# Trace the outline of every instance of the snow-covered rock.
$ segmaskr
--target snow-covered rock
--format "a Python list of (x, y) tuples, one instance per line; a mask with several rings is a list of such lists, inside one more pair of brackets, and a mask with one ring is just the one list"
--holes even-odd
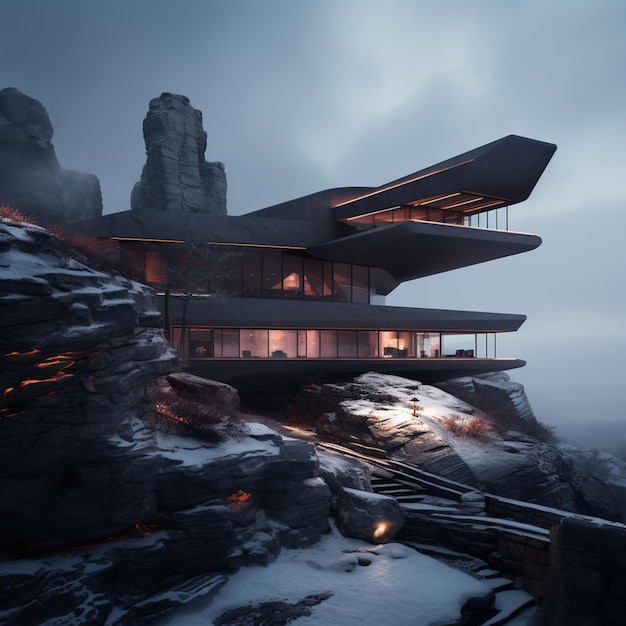
[[(460, 398), (440, 388), (393, 376), (368, 373), (349, 383), (306, 388), (306, 401), (309, 412), (317, 418), (317, 430), (321, 437), (336, 443), (349, 445), (365, 453), (383, 452), (390, 457), (418, 464), (426, 470), (498, 495), (613, 520), (623, 519), (626, 514), (625, 499), (626, 465), (609, 455), (592, 455), (537, 438), (533, 434), (543, 432), (526, 401), (522, 386), (509, 381), (507, 376), (486, 377), (476, 384), (482, 391), (474, 391), (475, 379), (463, 379), (445, 384), (446, 389), (466, 390)], [(496, 394), (498, 411), (490, 414), (471, 404), (472, 397)]]
[(85, 542), (124, 530), (136, 522), (156, 516), (157, 509), (154, 478), (155, 461), (145, 454), (152, 448), (151, 438), (140, 419), (146, 406), (145, 389), (148, 382), (174, 368), (175, 358), (160, 328), (154, 293), (143, 285), (98, 272), (65, 255), (57, 238), (40, 228), (1, 221), (0, 226), (0, 304), (2, 331), (0, 350), (2, 365), (0, 377), (2, 437), (0, 441), (0, 549), (15, 551), (23, 549), (48, 549)]

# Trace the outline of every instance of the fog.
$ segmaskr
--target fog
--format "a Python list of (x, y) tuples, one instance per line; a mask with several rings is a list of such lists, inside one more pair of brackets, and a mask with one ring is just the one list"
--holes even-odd
[[(622, 241), (626, 226), (622, 185), (626, 164), (626, 82), (622, 78), (626, 46), (626, 4), (621, 1), (527, 0), (523, 3), (398, 0), (325, 0), (294, 2), (290, 0), (149, 0), (86, 2), (82, 0), (4, 0), (0, 6), (0, 87), (14, 86), (45, 104), (55, 129), (53, 141), (62, 167), (98, 174), (101, 182), (106, 213), (129, 209), (129, 195), (145, 160), (141, 126), (150, 99), (165, 91), (185, 94), (203, 114), (208, 137), (207, 159), (226, 162), (229, 214), (240, 214), (332, 186), (378, 185), (511, 133), (555, 143), (559, 148), (529, 201), (511, 208), (511, 229), (540, 234), (544, 242), (537, 251), (403, 285), (388, 300), (388, 304), (521, 313), (529, 317), (518, 333), (499, 340), (498, 355), (525, 358), (527, 366), (510, 374), (525, 385), (537, 415), (569, 439), (602, 447), (620, 440), (624, 431), (626, 349), (624, 272), (626, 255)], [(606, 428), (612, 433), (606, 445), (599, 436)]]

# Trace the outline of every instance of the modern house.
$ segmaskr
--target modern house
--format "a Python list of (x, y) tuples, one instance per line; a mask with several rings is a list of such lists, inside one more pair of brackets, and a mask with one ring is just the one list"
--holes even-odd
[(508, 207), (527, 199), (556, 150), (555, 145), (517, 136), (509, 136), (379, 187), (351, 187), (330, 189), (239, 216), (159, 211), (129, 211), (82, 222), (83, 231), (118, 242), (121, 257), (136, 269), (138, 276), (158, 290), (173, 346), (179, 346), (180, 359), (189, 371), (243, 388), (283, 387), (310, 379), (346, 377), (372, 370), (434, 382), (462, 376), (522, 367), (525, 361), (497, 356), (495, 336), (517, 330), (526, 318), (520, 315), (383, 306), (384, 298), (403, 282), (532, 250), (542, 243), (537, 235), (508, 231)]

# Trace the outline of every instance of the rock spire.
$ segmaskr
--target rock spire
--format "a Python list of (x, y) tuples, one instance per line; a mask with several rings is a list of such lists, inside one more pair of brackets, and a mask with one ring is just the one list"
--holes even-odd
[(140, 181), (135, 185), (131, 195), (131, 209), (140, 211), (151, 210), (226, 215), (226, 176), (223, 162), (206, 162), (204, 156), (208, 137), (202, 126), (202, 113), (192, 107), (187, 97), (169, 93), (164, 93), (149, 102), (149, 109), (142, 125), (146, 147), (147, 160), (142, 172)]

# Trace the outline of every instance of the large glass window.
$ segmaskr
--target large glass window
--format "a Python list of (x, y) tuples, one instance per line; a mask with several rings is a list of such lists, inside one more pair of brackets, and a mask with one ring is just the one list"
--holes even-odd
[(271, 358), (293, 358), (297, 357), (297, 330), (269, 330), (269, 346)]
[(352, 268), (352, 302), (367, 304), (369, 301), (369, 268), (364, 266), (354, 265)]
[(188, 353), (190, 358), (209, 358), (213, 356), (212, 337), (212, 331), (209, 329), (201, 329), (191, 328), (189, 331), (189, 344)]
[(285, 297), (292, 298), (298, 298), (302, 297), (304, 293), (303, 276), (303, 258), (292, 254), (285, 253), (283, 256), (283, 292)]
[(379, 331), (379, 340), (380, 344), (379, 353), (386, 358), (398, 357), (398, 344), (397, 331)]
[(218, 357), (239, 357), (239, 329), (214, 329), (214, 354)]
[(377, 358), (379, 353), (378, 350), (378, 331), (374, 331), (358, 330), (358, 351), (357, 356), (360, 358)]
[(263, 251), (263, 293), (264, 297), (282, 297), (282, 255), (280, 251), (268, 249)]
[(323, 358), (337, 358), (337, 330), (320, 330), (320, 340), (321, 344), (320, 349), (320, 356)]
[(496, 358), (496, 334), (420, 332), (399, 330), (307, 329), (277, 329), (188, 327), (180, 344), (181, 329), (178, 325), (170, 328), (171, 345), (178, 350), (181, 358), (202, 359), (215, 357), (237, 358), (421, 358)]
[(307, 358), (319, 358), (320, 354), (320, 330), (306, 330), (306, 354)]
[(333, 297), (333, 301), (348, 302), (352, 301), (351, 265), (346, 263), (334, 263), (333, 286), (334, 290)]
[(338, 356), (344, 358), (357, 357), (357, 330), (337, 330), (338, 350)]
[(146, 282), (161, 287), (167, 285), (167, 253), (163, 250), (146, 250)]
[(257, 297), (261, 296), (262, 290), (262, 251), (258, 249), (246, 249), (243, 256), (243, 295), (249, 297)]
[(322, 299), (323, 295), (323, 288), (324, 284), (323, 277), (323, 262), (315, 259), (304, 259), (304, 295), (308, 298), (317, 298)]
[(262, 357), (268, 357), (268, 335), (269, 331), (266, 329), (241, 329), (240, 334), (240, 338), (241, 356), (245, 358)]

